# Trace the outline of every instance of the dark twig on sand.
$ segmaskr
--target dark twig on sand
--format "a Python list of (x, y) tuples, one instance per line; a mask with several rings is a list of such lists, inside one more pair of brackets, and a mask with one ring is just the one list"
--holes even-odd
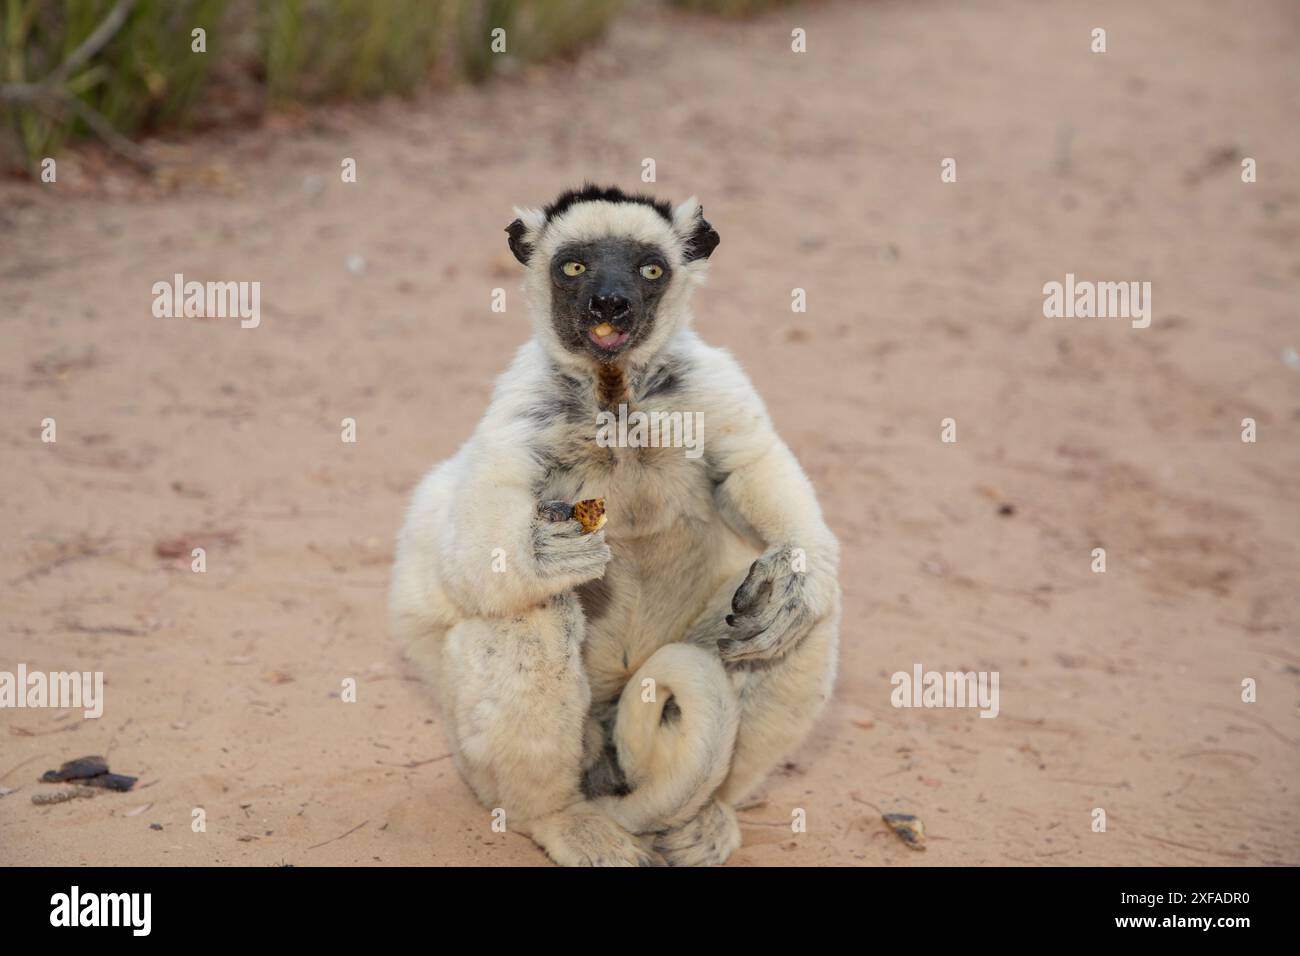
[(307, 848), (309, 850), (315, 849), (331, 843), (336, 842), (355, 832), (365, 826), (370, 821), (366, 820), (337, 837), (331, 839), (314, 845)]

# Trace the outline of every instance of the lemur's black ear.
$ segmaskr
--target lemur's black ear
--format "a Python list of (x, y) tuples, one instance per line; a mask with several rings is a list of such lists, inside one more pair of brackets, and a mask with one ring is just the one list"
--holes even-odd
[(687, 243), (685, 253), (685, 260), (689, 262), (700, 259), (708, 259), (720, 242), (720, 235), (702, 215), (702, 206), (700, 208), (695, 227)]
[(527, 265), (531, 255), (532, 247), (525, 240), (527, 229), (522, 220), (517, 218), (505, 230), (508, 234), (508, 245), (515, 258), (522, 264)]

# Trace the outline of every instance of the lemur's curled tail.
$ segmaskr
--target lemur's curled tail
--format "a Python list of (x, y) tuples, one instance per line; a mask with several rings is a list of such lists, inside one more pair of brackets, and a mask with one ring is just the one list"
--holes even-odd
[(741, 707), (719, 658), (696, 646), (676, 643), (659, 648), (629, 680), (621, 694), (613, 736), (619, 763), (631, 791), (626, 795), (598, 799), (603, 810), (634, 834), (680, 826), (696, 815), (719, 787), (729, 772)]

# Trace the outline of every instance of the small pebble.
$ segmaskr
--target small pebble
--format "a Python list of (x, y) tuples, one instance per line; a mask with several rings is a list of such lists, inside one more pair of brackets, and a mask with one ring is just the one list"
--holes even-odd
[(96, 791), (86, 787), (75, 787), (50, 791), (42, 791), (33, 794), (32, 799), (33, 804), (40, 805), (48, 805), (66, 802), (71, 800), (91, 798), (95, 796)]

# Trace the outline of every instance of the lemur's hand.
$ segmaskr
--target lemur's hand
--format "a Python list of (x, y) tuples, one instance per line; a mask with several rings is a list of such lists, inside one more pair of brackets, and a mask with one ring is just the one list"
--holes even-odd
[(780, 657), (806, 635), (816, 620), (807, 589), (806, 572), (793, 569), (794, 548), (787, 546), (772, 547), (752, 563), (748, 574), (733, 596), (732, 613), (725, 618), (733, 635), (719, 640), (718, 649), (724, 664)]
[(574, 507), (564, 502), (540, 502), (533, 529), (534, 555), (539, 574), (543, 578), (563, 582), (563, 587), (571, 587), (602, 576), (611, 556), (603, 530), (588, 531), (580, 519), (573, 517)]

